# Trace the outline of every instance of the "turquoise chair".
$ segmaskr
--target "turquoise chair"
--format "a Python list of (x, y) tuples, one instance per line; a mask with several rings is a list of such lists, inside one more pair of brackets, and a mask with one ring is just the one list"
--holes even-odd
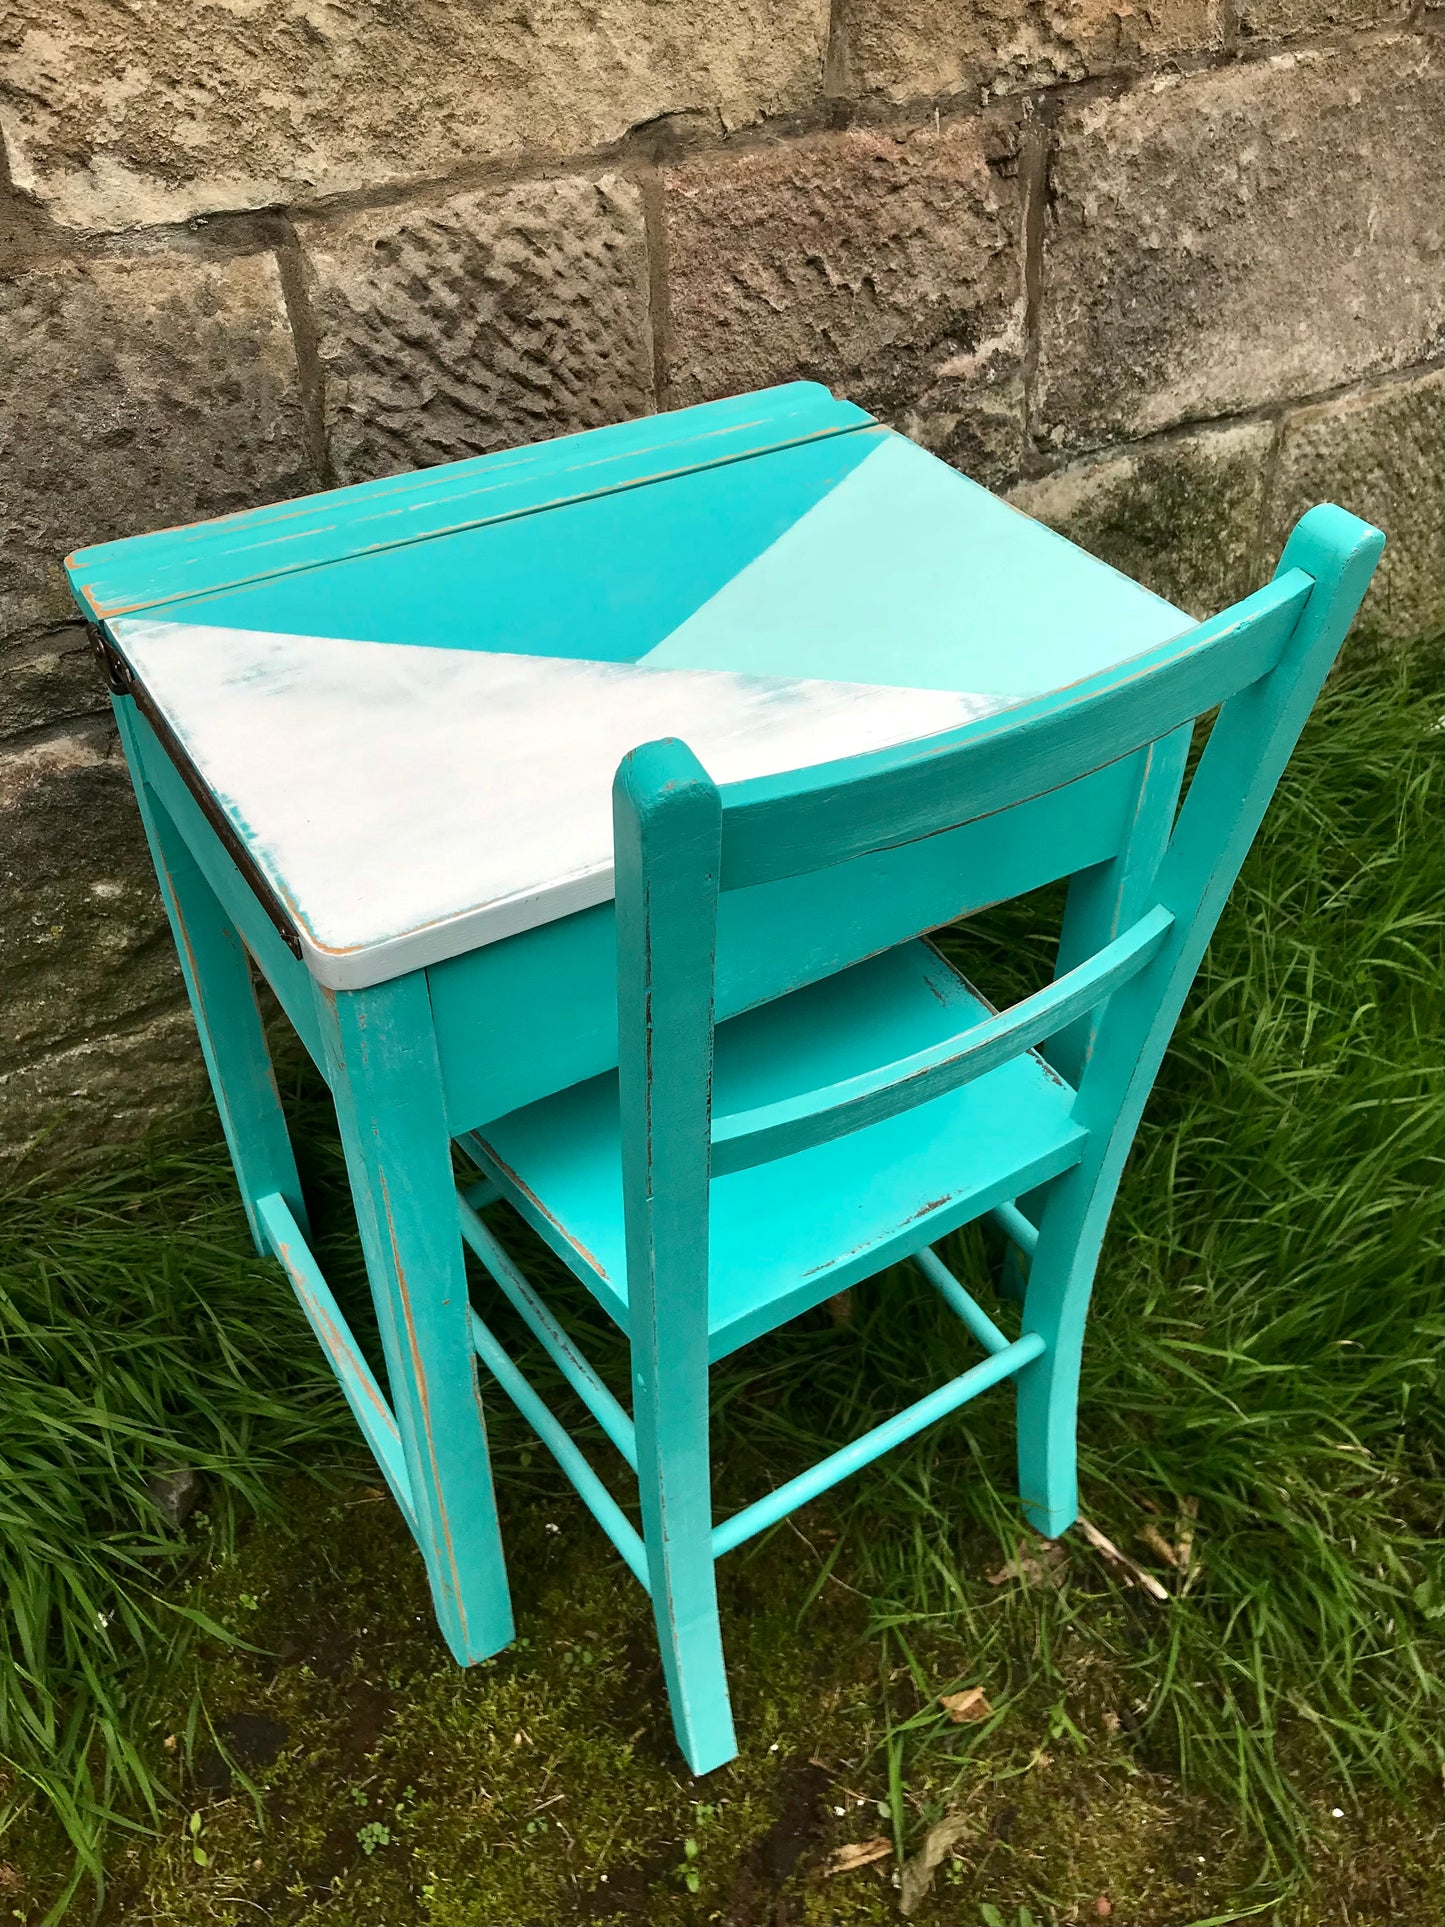
[[(623, 760), (614, 789), (619, 1069), (513, 1110), (463, 1140), (482, 1177), (461, 1199), (464, 1238), (564, 1371), (637, 1478), (640, 1535), (475, 1311), (475, 1349), (557, 1458), (652, 1599), (678, 1741), (696, 1773), (716, 1768), (736, 1752), (715, 1586), (715, 1560), (891, 1447), (1006, 1378), (1016, 1382), (1018, 1477), (1024, 1514), (1040, 1533), (1055, 1538), (1076, 1519), (1076, 1401), (1086, 1310), (1120, 1172), (1182, 1003), (1267, 805), (1369, 580), (1384, 538), (1340, 509), (1318, 507), (1297, 525), (1273, 583), (1232, 609), (1120, 667), (946, 735), (720, 790), (682, 741), (648, 742)], [(1109, 857), (1072, 877), (1056, 980), (1000, 1014), (924, 940), (909, 941), (720, 1024), (714, 1009), (728, 894), (934, 840), (935, 863), (949, 860), (946, 833), (988, 818), (1024, 843), (1062, 815), (1030, 816), (1036, 799), (1088, 810), (1090, 775), (1134, 757), (1153, 808), (1118, 815)], [(958, 1315), (984, 1354), (968, 1371), (727, 1520), (715, 1524), (709, 1478), (709, 1364), (844, 1288), (908, 1258)], [(630, 1418), (580, 1355), (478, 1211), (503, 1196), (593, 1293), (630, 1340), (633, 1411)], [(931, 1246), (987, 1212), (997, 1215), (1029, 1262), (1018, 1337), (1011, 1340), (944, 1268)], [(1194, 721), (1219, 709), (1177, 819), (1172, 810)]]

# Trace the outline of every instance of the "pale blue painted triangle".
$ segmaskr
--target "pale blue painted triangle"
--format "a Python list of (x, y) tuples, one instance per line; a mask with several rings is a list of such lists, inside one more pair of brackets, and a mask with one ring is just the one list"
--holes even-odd
[(726, 668), (748, 674), (888, 683), (898, 686), (1021, 695), (1061, 688), (1186, 631), (1193, 619), (960, 475), (899, 435), (878, 439), (865, 459), (640, 660), (649, 666)]

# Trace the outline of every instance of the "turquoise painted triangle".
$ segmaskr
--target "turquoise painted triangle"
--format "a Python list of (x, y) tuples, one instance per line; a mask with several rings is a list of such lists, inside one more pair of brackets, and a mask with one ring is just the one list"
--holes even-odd
[(431, 539), (420, 549), (401, 545), (169, 605), (155, 619), (260, 631), (600, 661), (632, 661), (659, 642), (829, 494), (876, 447), (884, 429), (865, 429), (772, 452), (767, 458), (726, 463)]
[(169, 606), (155, 618), (211, 626), (478, 652), (1018, 696), (1058, 689), (1185, 631), (1191, 618), (890, 431), (870, 428), (652, 482), (402, 547), (361, 555)]

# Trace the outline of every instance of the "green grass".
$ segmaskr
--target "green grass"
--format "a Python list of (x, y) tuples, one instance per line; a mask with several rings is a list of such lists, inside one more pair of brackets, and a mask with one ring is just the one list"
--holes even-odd
[[(1100, 1891), (1131, 1892), (1130, 1921), (1388, 1919), (1429, 1887), (1415, 1814), (1439, 1767), (1439, 1508), (1440, 700), (1434, 651), (1406, 665), (1354, 667), (1327, 690), (1217, 935), (1146, 1116), (1101, 1264), (1080, 1406), (1084, 1512), (1175, 1595), (1158, 1605), (1072, 1534), (1038, 1583), (991, 1580), (1019, 1544), (1008, 1398), (984, 1398), (724, 1564), (724, 1612), (745, 1744), (739, 1762), (697, 1788), (681, 1779), (660, 1722), (642, 1607), (554, 1470), (504, 1411), (491, 1426), (524, 1646), (468, 1675), (440, 1656), (405, 1529), (352, 1485), (307, 1497), (350, 1467), (348, 1419), (274, 1270), (255, 1261), (216, 1146), (118, 1156), (108, 1176), (30, 1192), (10, 1207), (0, 1248), (0, 1564), (12, 1614), (0, 1642), (0, 1747), (28, 1920), (64, 1891), (59, 1844), (120, 1874), (108, 1920), (462, 1921), (508, 1918), (697, 1921), (777, 1904), (794, 1920), (883, 1920), (896, 1904), (877, 1868), (822, 1884), (802, 1876), (828, 1845), (882, 1828), (906, 1855), (945, 1813), (973, 1815), (971, 1843), (941, 1869), (917, 1920), (1055, 1919)], [(856, 1292), (850, 1324), (815, 1315), (742, 1352), (717, 1375), (721, 1496), (741, 1501), (963, 1366), (969, 1343), (902, 1267)], [(1045, 972), (1059, 904), (1050, 894), (976, 921), (949, 939), (970, 975), (1003, 999)], [(236, 1704), (264, 1706), (292, 1737), (248, 1798), (201, 1799), (184, 1765)], [(350, 1310), (362, 1303), (336, 1157), (313, 1087), (299, 1110), (324, 1263)], [(767, 1856), (811, 1754), (831, 1783), (802, 1860), (781, 1877)], [(145, 1483), (176, 1462), (203, 1471), (207, 1522), (179, 1536), (158, 1531)], [(388, 1736), (360, 1756), (344, 1738), (361, 1688), (388, 1695)], [(1192, 1511), (1198, 1569), (1187, 1593), (1142, 1534), (1173, 1540)], [(999, 1254), (971, 1231), (951, 1255), (980, 1294)], [(954, 1726), (937, 1694), (982, 1684), (992, 1717)], [(622, 1362), (599, 1317), (578, 1309), (599, 1365)], [(264, 1658), (299, 1627), (304, 1656), (288, 1667)], [(1367, 1864), (1393, 1899), (1360, 1898)]]
[(176, 1582), (186, 1563), (188, 1542), (168, 1526), (147, 1490), (152, 1477), (172, 1467), (192, 1467), (205, 1482), (205, 1525), (225, 1544), (240, 1517), (264, 1506), (275, 1477), (302, 1462), (321, 1468), (346, 1436), (328, 1371), (297, 1342), (293, 1319), (275, 1319), (271, 1269), (248, 1261), (215, 1149), (154, 1148), (120, 1155), (113, 1171), (52, 1190), (35, 1185), (6, 1199), (0, 1246), (0, 1510), (0, 1762), (8, 1770), (0, 1816), (9, 1821), (39, 1796), (63, 1827), (82, 1867), (99, 1871), (99, 1846), (112, 1819), (156, 1814), (154, 1770), (134, 1745), (144, 1726), (147, 1679), (199, 1623)]

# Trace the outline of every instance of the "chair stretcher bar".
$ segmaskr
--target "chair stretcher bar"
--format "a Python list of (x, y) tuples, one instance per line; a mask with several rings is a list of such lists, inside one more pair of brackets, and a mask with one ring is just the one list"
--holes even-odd
[(913, 1405), (869, 1431), (713, 1529), (711, 1546), (716, 1559), (891, 1449), (1038, 1357), (1045, 1349), (1045, 1341), (1038, 1333), (1031, 1333), (1011, 1343)]
[(548, 1309), (464, 1196), (459, 1193), (462, 1236), (594, 1417), (635, 1474), (637, 1469), (636, 1430), (629, 1416)]
[(329, 1358), (348, 1403), (374, 1455), (387, 1484), (414, 1533), (416, 1528), (415, 1511), (398, 1428), (390, 1407), (370, 1371), (289, 1207), (278, 1193), (258, 1199), (257, 1212), (273, 1252), (286, 1271), (301, 1307)]
[(650, 1591), (644, 1542), (573, 1441), (474, 1310), (470, 1314), (472, 1340), (476, 1352), (555, 1459), (644, 1589)]

